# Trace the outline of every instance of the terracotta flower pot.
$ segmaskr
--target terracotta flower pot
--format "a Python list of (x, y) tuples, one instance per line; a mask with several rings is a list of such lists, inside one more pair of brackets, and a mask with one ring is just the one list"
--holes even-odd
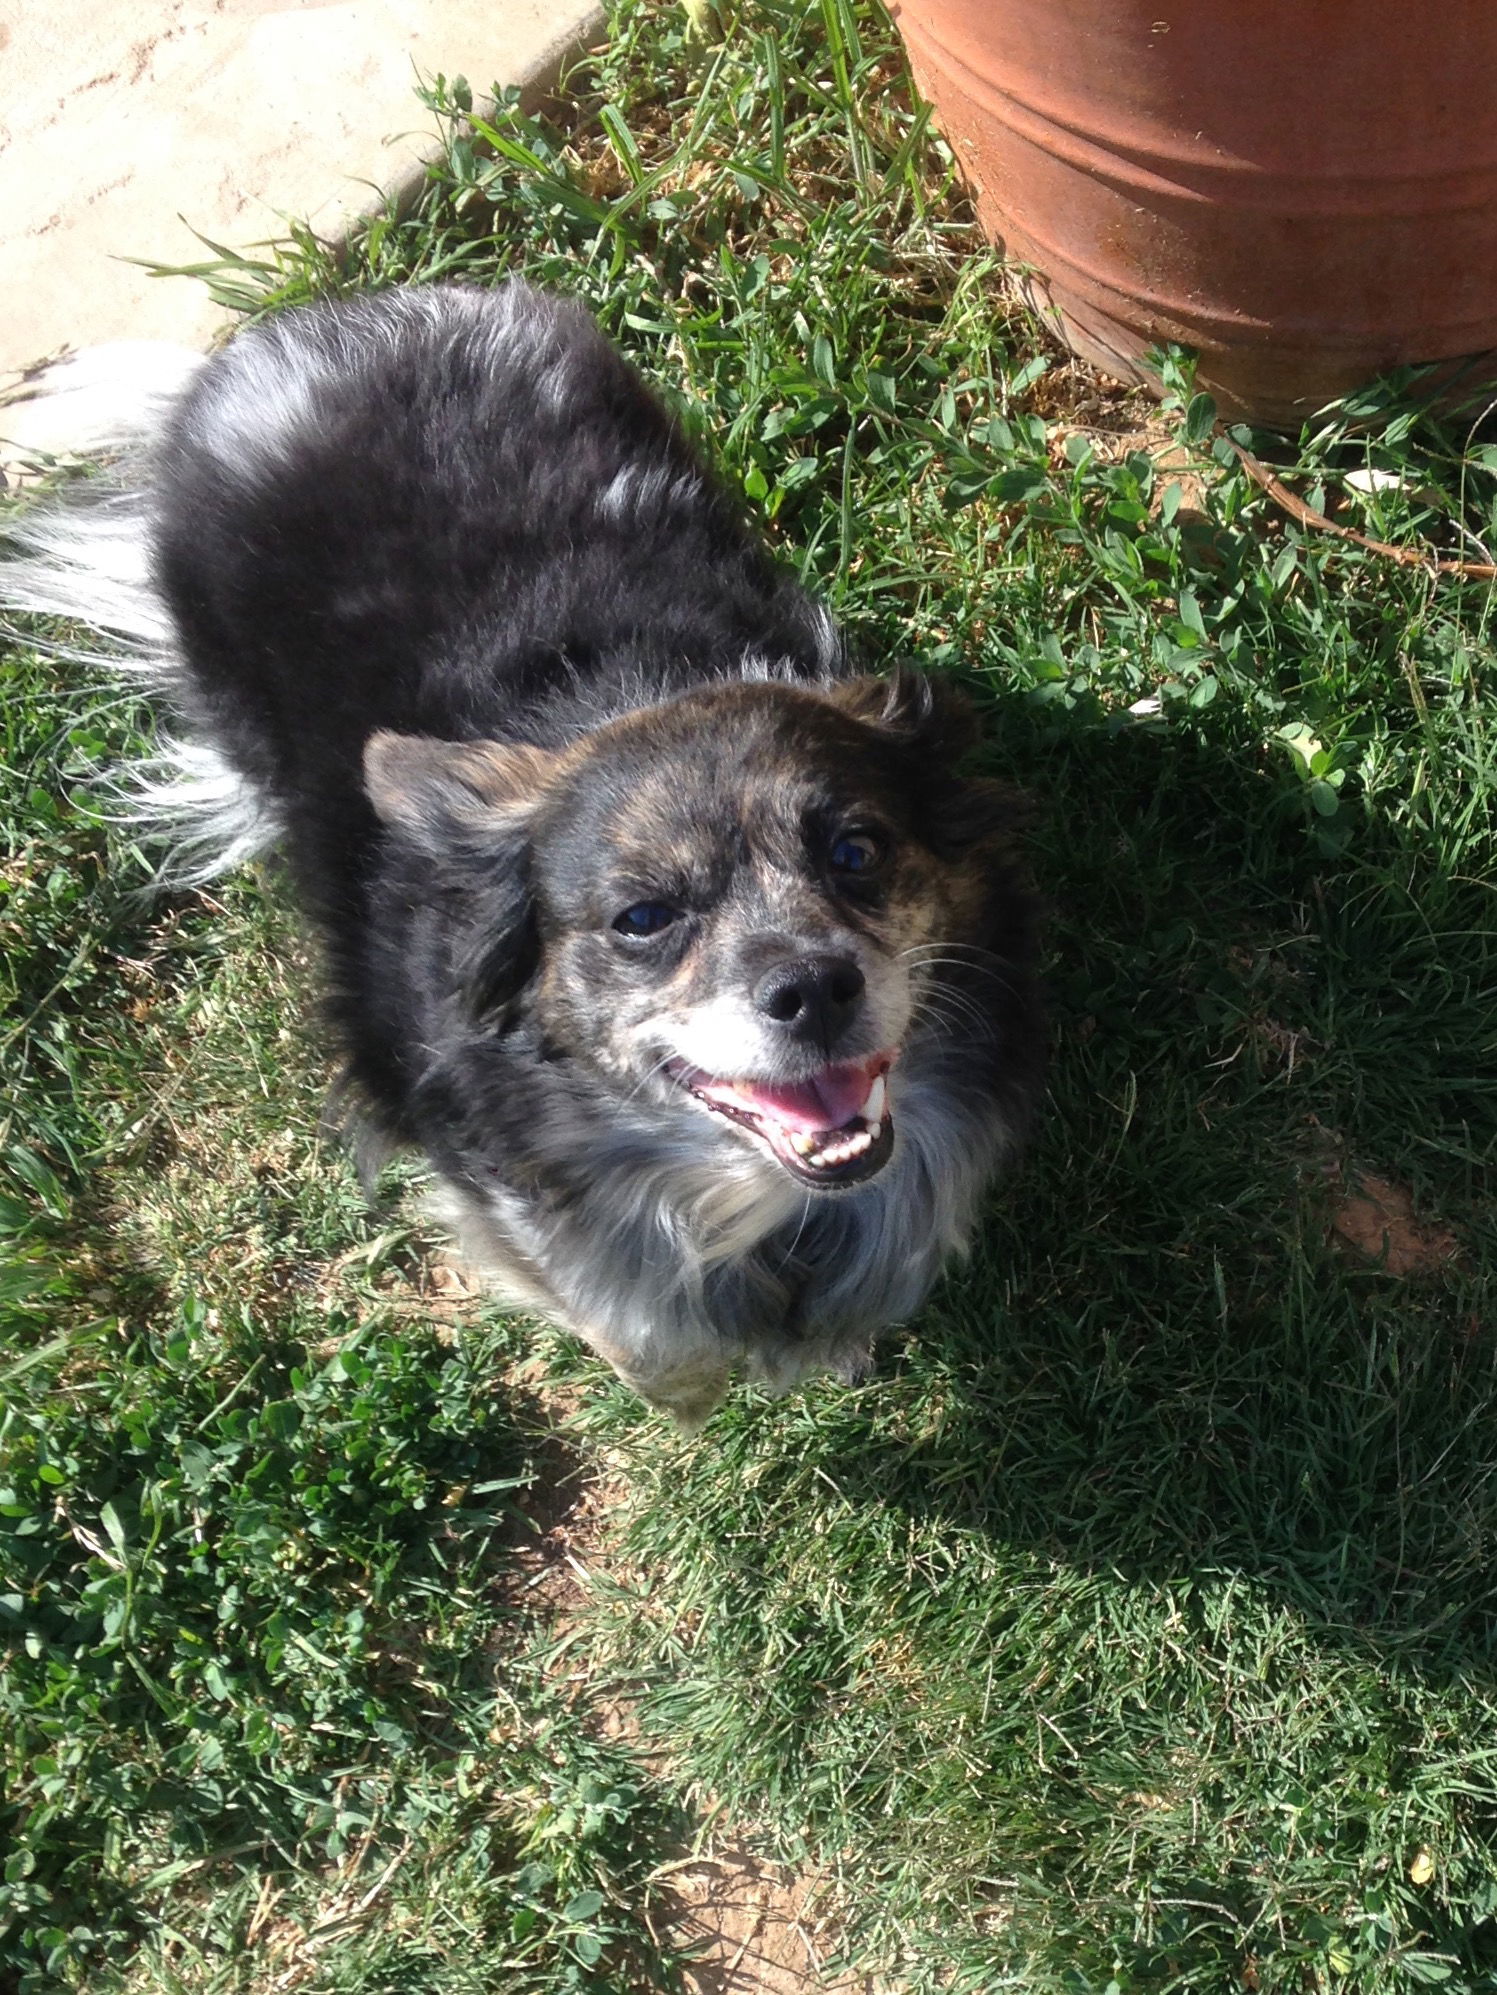
[(1162, 339), (1200, 350), (1200, 379), (1228, 412), (1288, 425), (1395, 364), (1442, 360), (1497, 348), (1497, 8), (1488, 0), (1449, 0), (1432, 15), (1397, 0), (984, 0), (892, 0), (919, 82), (974, 189), (985, 228), (1035, 274), (1035, 291), (1073, 349), (1111, 373), (1140, 378), (1142, 353)]

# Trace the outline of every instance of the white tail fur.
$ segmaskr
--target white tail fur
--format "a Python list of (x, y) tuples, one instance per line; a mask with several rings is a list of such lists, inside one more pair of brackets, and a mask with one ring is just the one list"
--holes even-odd
[[(0, 608), (59, 617), (84, 625), (101, 641), (90, 645), (45, 641), (52, 655), (138, 682), (168, 708), (191, 711), (187, 680), (170, 614), (153, 580), (149, 444), (174, 402), (202, 364), (202, 356), (181, 348), (121, 342), (85, 351), (46, 370), (36, 383), (30, 432), (54, 438), (46, 454), (120, 453), (115, 464), (61, 499), (24, 514), (7, 532), (16, 552), (0, 555)], [(99, 775), (111, 815), (167, 849), (160, 876), (176, 884), (199, 884), (228, 871), (275, 843), (279, 827), (269, 801), (208, 742), (163, 733), (149, 759)], [(0, 431), (21, 430), (12, 408), (0, 410)], [(50, 407), (59, 418), (48, 425), (39, 414)]]
[(41, 370), (0, 408), (0, 437), (19, 458), (96, 457), (128, 446), (156, 427), (168, 407), (186, 389), (205, 358), (193, 350), (165, 343), (120, 341), (84, 349)]

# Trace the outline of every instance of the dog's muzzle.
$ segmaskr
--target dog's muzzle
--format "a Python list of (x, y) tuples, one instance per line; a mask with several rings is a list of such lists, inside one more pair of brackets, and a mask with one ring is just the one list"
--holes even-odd
[(866, 1061), (831, 1064), (804, 1081), (793, 1082), (718, 1078), (682, 1062), (672, 1062), (665, 1072), (707, 1109), (739, 1126), (766, 1147), (777, 1162), (802, 1182), (820, 1189), (840, 1189), (869, 1179), (886, 1165), (894, 1149), (894, 1126), (888, 1098), (888, 1076), (895, 1054), (886, 1051)]

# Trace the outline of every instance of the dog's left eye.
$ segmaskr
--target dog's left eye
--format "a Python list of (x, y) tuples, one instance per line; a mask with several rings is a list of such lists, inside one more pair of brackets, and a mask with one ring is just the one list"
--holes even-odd
[(849, 874), (864, 873), (876, 866), (882, 856), (882, 849), (878, 841), (868, 833), (846, 833), (836, 840), (830, 850), (829, 861), (832, 871)]
[(629, 937), (642, 938), (653, 936), (680, 919), (680, 910), (664, 902), (641, 902), (626, 909), (616, 916), (612, 924), (615, 930)]

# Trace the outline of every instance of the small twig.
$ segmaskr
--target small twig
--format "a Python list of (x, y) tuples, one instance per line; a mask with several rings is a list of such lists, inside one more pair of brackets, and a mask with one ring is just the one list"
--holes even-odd
[(1437, 557), (1433, 553), (1382, 542), (1340, 525), (1307, 504), (1253, 454), (1228, 436), (1227, 441), (1248, 475), (1269, 497), (1301, 525), (1325, 532), (1389, 559), (1405, 567), (1415, 567), (1436, 573), (1457, 574), (1476, 579), (1497, 579), (1497, 564), (1452, 557)]
[(250, 1947), (255, 1945), (268, 1922), (273, 1908), (281, 1894), (268, 1870), (263, 1876), (259, 1895), (245, 1937), (245, 1946)]
[(754, 1943), (760, 1936), (766, 1923), (767, 1907), (761, 1903), (756, 1909), (748, 1932), (731, 1959), (722, 1970), (723, 1983), (725, 1987), (731, 1985), (733, 1977)]
[(355, 1906), (353, 1916), (357, 1918), (365, 1915), (375, 1899), (384, 1889), (397, 1869), (409, 1854), (412, 1844), (408, 1838), (403, 1846), (388, 1863), (372, 1887), (367, 1890)]

